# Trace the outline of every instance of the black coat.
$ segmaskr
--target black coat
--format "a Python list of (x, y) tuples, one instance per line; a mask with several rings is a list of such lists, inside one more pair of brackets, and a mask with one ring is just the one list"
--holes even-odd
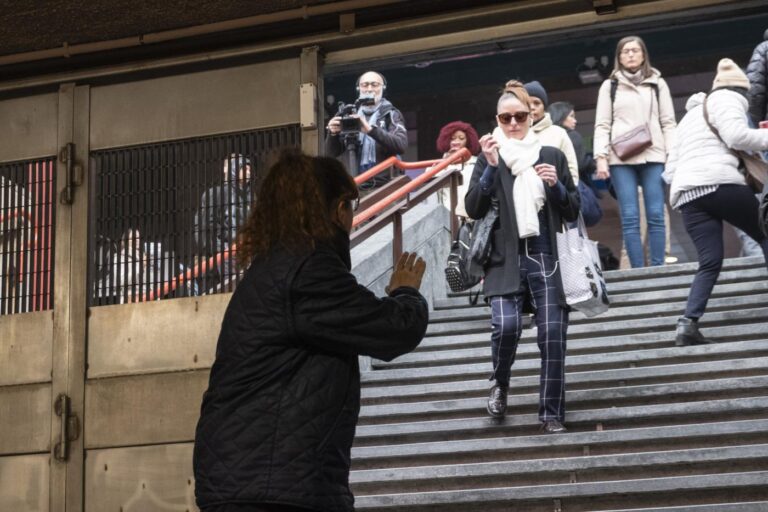
[(566, 131), (573, 145), (577, 157), (579, 178), (587, 184), (591, 188), (595, 189), (594, 185), (592, 181), (592, 176), (596, 170), (596, 164), (591, 154), (592, 153), (587, 153), (584, 147), (583, 138), (580, 133), (574, 130), (567, 129)]
[[(387, 100), (382, 99), (381, 110), (376, 124), (372, 126), (368, 134), (376, 143), (376, 162), (378, 163), (390, 157), (404, 153), (408, 147), (408, 136), (404, 118), (400, 111)], [(326, 156), (339, 157), (344, 151), (344, 146), (338, 134), (327, 134), (325, 141), (325, 152)], [(388, 181), (382, 177), (376, 181), (382, 183)], [(358, 169), (350, 171), (358, 175)], [(360, 156), (360, 148), (358, 148), (358, 160)]]
[(748, 92), (749, 108), (749, 113), (756, 127), (760, 121), (768, 119), (768, 100), (767, 96), (768, 78), (768, 41), (764, 41), (755, 48), (746, 71), (751, 87)]
[[(519, 238), (512, 194), (515, 179), (501, 158), (495, 177), (491, 195), (484, 195), (480, 188), (479, 181), (487, 165), (486, 157), (482, 153), (477, 160), (465, 200), (466, 209), (470, 217), (477, 219), (482, 218), (490, 207), (492, 197), (499, 201), (499, 218), (492, 232), (492, 250), (488, 265), (486, 266), (483, 290), (486, 297), (511, 294), (520, 292)], [(573, 182), (565, 155), (558, 148), (543, 146), (537, 163), (549, 163), (557, 169), (558, 180), (566, 186), (565, 202), (554, 204), (555, 200), (548, 190), (545, 206), (553, 257), (557, 258), (556, 232), (560, 231), (565, 221), (575, 221), (578, 217), (580, 202), (579, 193)], [(556, 281), (560, 292), (560, 302), (563, 307), (567, 307), (564, 296), (558, 268)]]
[(208, 389), (204, 395), (194, 446), (194, 467), (197, 503), (200, 508), (229, 503), (247, 504), (270, 503), (296, 506), (324, 512), (346, 512), (354, 510), (354, 499), (348, 485), (351, 449), (360, 407), (360, 382), (358, 354), (389, 360), (414, 349), (425, 335), (428, 318), (427, 303), (417, 290), (405, 287), (393, 291), (389, 297), (377, 298), (350, 274), (349, 237), (340, 235), (333, 243), (317, 244), (316, 250), (299, 253), (278, 249), (266, 258), (256, 258), (235, 291), (224, 315)]

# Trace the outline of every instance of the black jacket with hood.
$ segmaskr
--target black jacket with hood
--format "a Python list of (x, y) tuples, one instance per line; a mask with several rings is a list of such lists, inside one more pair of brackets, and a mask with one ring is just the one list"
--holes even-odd
[[(377, 121), (368, 134), (376, 143), (376, 162), (378, 163), (392, 156), (400, 155), (408, 149), (408, 136), (403, 116), (400, 111), (387, 100), (382, 98), (379, 105), (380, 113)], [(338, 157), (344, 152), (344, 146), (338, 134), (329, 134), (325, 140), (325, 152), (327, 156)], [(349, 170), (356, 175), (358, 170)], [(378, 185), (382, 181), (380, 177), (377, 181)]]
[(751, 86), (748, 92), (749, 108), (749, 114), (756, 126), (761, 121), (768, 119), (768, 51), (768, 29), (763, 36), (766, 40), (758, 45), (754, 50), (746, 71), (747, 76)]
[(208, 390), (204, 394), (194, 447), (194, 466), (197, 504), (201, 509), (226, 504), (268, 504), (299, 507), (326, 512), (348, 512), (354, 510), (354, 499), (348, 485), (351, 449), (360, 407), (360, 381), (358, 354), (389, 360), (414, 349), (425, 335), (428, 318), (427, 303), (417, 290), (405, 286), (392, 291), (389, 297), (379, 298), (359, 284), (350, 272), (349, 237), (341, 231), (332, 243), (317, 243), (315, 248), (299, 252), (280, 249), (263, 258), (256, 258), (235, 291), (224, 316)]

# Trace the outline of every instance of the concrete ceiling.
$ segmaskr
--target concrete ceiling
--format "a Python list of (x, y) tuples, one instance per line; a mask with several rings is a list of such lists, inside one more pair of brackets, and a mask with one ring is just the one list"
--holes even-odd
[(332, 3), (336, 0), (166, 0), (162, 2), (150, 0), (0, 0), (0, 55), (5, 55), (57, 47), (66, 42), (70, 45), (115, 39), (137, 35), (206, 24), (309, 6)]

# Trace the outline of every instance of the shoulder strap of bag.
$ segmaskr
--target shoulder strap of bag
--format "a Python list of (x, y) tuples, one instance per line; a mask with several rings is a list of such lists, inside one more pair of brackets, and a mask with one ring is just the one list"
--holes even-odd
[(727, 146), (727, 145), (720, 135), (718, 130), (712, 125), (709, 119), (707, 104), (708, 99), (710, 94), (707, 94), (703, 102), (703, 115), (705, 122), (709, 128), (721, 142)]
[[(730, 151), (736, 156), (739, 161), (739, 167), (744, 167), (744, 153), (740, 150), (734, 149), (729, 146), (723, 139), (716, 128), (712, 125), (709, 119), (707, 104), (707, 101), (709, 97), (709, 92), (705, 98), (703, 104), (703, 115), (705, 122), (709, 128), (715, 135), (726, 147)], [(745, 167), (744, 172), (745, 175), (749, 174)]]
[(610, 88), (611, 113), (611, 121), (609, 129), (609, 148), (612, 143), (612, 129), (614, 121), (614, 105), (617, 91), (618, 83), (618, 79), (612, 77)]

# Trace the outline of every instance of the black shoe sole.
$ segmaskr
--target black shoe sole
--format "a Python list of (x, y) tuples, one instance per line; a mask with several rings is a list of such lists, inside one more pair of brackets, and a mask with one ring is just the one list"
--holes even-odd
[(496, 418), (504, 418), (506, 413), (506, 410), (499, 414), (495, 413), (490, 409), (490, 405), (488, 404), (487, 403), (486, 408), (488, 413), (491, 417)]
[(706, 339), (702, 340), (698, 338), (687, 335), (677, 335), (675, 342), (675, 346), (680, 347), (686, 346), (701, 345), (706, 345), (715, 343), (714, 341)]

